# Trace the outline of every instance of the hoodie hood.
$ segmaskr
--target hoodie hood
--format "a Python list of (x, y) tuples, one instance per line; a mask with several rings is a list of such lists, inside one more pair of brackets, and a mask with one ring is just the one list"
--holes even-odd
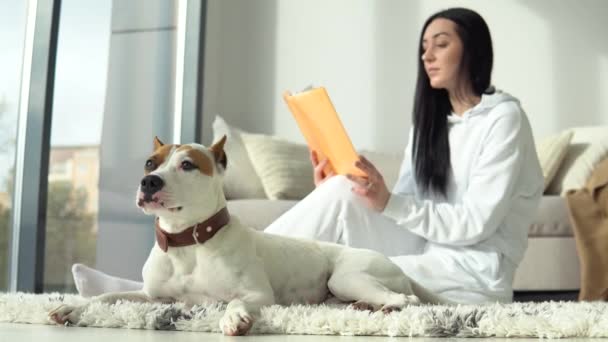
[(485, 114), (498, 105), (502, 103), (509, 102), (515, 102), (519, 105), (519, 100), (507, 93), (500, 90), (496, 90), (491, 94), (482, 94), (481, 100), (478, 104), (464, 112), (462, 116), (458, 115), (453, 112), (448, 115), (448, 123), (456, 123), (463, 122), (469, 118), (476, 115)]

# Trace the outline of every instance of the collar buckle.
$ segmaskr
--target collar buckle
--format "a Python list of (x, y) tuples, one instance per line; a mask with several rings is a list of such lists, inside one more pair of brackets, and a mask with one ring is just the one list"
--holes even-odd
[(199, 224), (196, 224), (194, 227), (192, 234), (192, 236), (196, 244), (200, 244), (202, 243), (198, 240), (199, 232), (198, 233)]

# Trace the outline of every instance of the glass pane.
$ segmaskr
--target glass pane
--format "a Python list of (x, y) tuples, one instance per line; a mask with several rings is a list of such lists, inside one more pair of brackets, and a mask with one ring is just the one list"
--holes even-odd
[(19, 103), (19, 96), (26, 21), (26, 1), (0, 0), (0, 76), (0, 119), (0, 291), (8, 290), (8, 276), (10, 236), (10, 220), (12, 204), (12, 197), (14, 170), (16, 135), (17, 131), (17, 119)]
[(51, 138), (51, 149), (49, 163), (47, 217), (45, 259), (44, 291), (76, 292), (71, 273), (72, 263), (83, 263), (91, 266), (95, 265), (97, 227), (99, 168), (99, 147), (105, 98), (110, 32), (111, 0), (96, 1), (62, 0), (57, 53)]

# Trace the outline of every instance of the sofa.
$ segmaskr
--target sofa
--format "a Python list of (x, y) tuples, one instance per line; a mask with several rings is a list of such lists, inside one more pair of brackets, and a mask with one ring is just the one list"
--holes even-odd
[[(580, 283), (579, 265), (573, 232), (569, 220), (567, 204), (564, 196), (568, 190), (582, 187), (595, 166), (608, 155), (608, 126), (573, 128), (540, 140), (536, 145), (545, 178), (545, 193), (542, 198), (537, 213), (529, 230), (528, 248), (515, 276), (513, 286), (516, 293), (537, 293), (551, 294), (570, 293), (565, 299), (575, 299)], [(312, 171), (306, 146), (273, 136), (249, 133), (229, 125), (218, 115), (213, 123), (214, 141), (226, 134), (228, 138), (225, 148), (229, 160), (224, 179), (224, 188), (228, 201), (228, 208), (231, 214), (237, 216), (242, 223), (261, 231), (283, 213), (288, 210), (313, 189)], [(402, 158), (401, 154), (392, 154), (369, 151), (359, 151), (365, 156), (382, 172), (389, 189), (396, 183)]]

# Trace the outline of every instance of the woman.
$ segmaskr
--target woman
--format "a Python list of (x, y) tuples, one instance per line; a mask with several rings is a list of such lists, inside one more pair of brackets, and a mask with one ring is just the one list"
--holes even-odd
[(377, 250), (390, 257), (409, 276), (427, 288), (448, 299), (459, 303), (511, 302), (513, 276), (527, 246), (528, 229), (543, 192), (543, 176), (537, 157), (529, 123), (517, 100), (509, 95), (495, 91), (490, 85), (493, 56), (489, 29), (480, 15), (468, 9), (454, 8), (437, 13), (429, 18), (424, 25), (420, 41), (418, 76), (414, 108), (413, 125), (398, 181), (391, 194), (378, 170), (362, 156), (356, 164), (368, 177), (324, 175), (325, 160), (320, 162), (311, 153), (316, 190), (265, 230), (270, 233), (310, 238)]
[[(491, 38), (487, 25), (476, 12), (461, 8), (453, 8), (434, 14), (425, 22), (420, 39), (418, 77), (415, 99), (413, 124), (397, 184), (391, 194), (378, 170), (362, 156), (356, 164), (368, 177), (326, 175), (322, 171), (328, 161), (320, 161), (311, 153), (316, 189), (267, 228), (268, 233), (309, 238), (376, 250), (390, 257), (411, 278), (441, 296), (458, 303), (507, 302), (512, 301), (512, 284), (514, 273), (526, 249), (528, 229), (542, 194), (543, 179), (527, 117), (514, 97), (495, 91), (490, 85), (493, 58)], [(142, 284), (111, 277), (80, 265), (75, 265), (74, 274), (79, 291), (84, 295), (93, 295), (102, 292), (140, 289)]]

